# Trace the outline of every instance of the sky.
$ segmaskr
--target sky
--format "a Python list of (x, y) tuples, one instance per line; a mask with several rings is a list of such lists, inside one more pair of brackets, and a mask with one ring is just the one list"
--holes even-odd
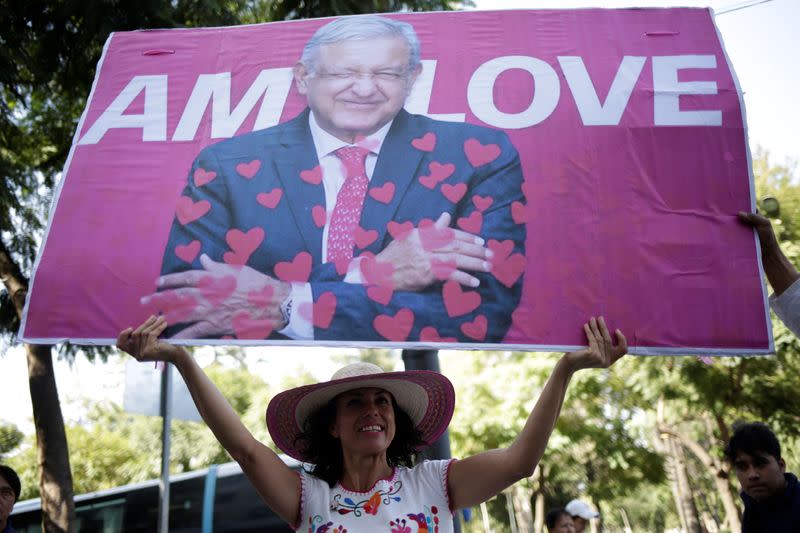
[[(573, 0), (542, 1), (524, 0), (476, 0), (476, 9), (521, 9), (599, 7), (613, 8), (630, 7), (651, 7), (710, 6), (719, 12), (716, 21), (726, 50), (744, 94), (751, 150), (758, 145), (770, 150), (772, 163), (784, 163), (787, 159), (800, 160), (800, 143), (794, 129), (800, 122), (800, 106), (794, 99), (800, 82), (800, 71), (795, 54), (800, 52), (800, 33), (795, 28), (800, 22), (800, 0), (771, 0), (735, 11), (724, 12), (733, 7), (751, 4), (758, 0), (719, 0), (667, 2), (640, 0), (634, 2)], [(72, 365), (57, 360), (54, 368), (66, 422), (79, 422), (85, 411), (85, 400), (108, 400), (121, 403), (124, 389), (124, 361), (113, 355), (107, 364), (92, 364), (80, 355)], [(269, 383), (278, 385), (286, 374), (296, 372), (301, 366), (321, 380), (328, 379), (336, 368), (329, 356), (332, 350), (301, 348), (252, 349), (248, 357), (258, 361), (254, 369)], [(0, 422), (12, 422), (27, 434), (33, 430), (25, 355), (22, 347), (13, 347), (0, 360), (0, 371), (5, 397), (15, 401), (0, 403)], [(211, 360), (211, 353), (200, 355), (201, 364)]]

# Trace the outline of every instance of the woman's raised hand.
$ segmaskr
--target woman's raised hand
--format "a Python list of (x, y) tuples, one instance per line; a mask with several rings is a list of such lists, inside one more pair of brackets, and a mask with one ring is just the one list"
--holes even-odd
[(117, 341), (117, 347), (131, 355), (140, 362), (147, 361), (160, 361), (175, 362), (177, 357), (188, 353), (184, 348), (162, 341), (158, 338), (167, 327), (167, 323), (163, 316), (151, 316), (136, 329), (128, 328), (120, 332)]
[(615, 346), (607, 328), (603, 317), (596, 318), (592, 317), (588, 323), (583, 326), (589, 344), (588, 348), (567, 353), (564, 357), (574, 371), (586, 368), (608, 368), (627, 352), (627, 342), (625, 337), (618, 328), (615, 332), (617, 339), (617, 345)]

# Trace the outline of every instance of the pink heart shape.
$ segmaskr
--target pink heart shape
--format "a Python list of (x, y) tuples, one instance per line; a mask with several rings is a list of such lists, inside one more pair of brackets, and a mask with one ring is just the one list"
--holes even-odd
[(194, 202), (191, 197), (182, 196), (177, 200), (176, 211), (176, 216), (181, 225), (185, 225), (198, 219), (205, 215), (211, 208), (210, 202), (206, 200), (201, 200)]
[(201, 244), (199, 240), (194, 240), (185, 245), (177, 245), (174, 251), (176, 256), (187, 263), (193, 263), (199, 253), (201, 248)]
[(378, 315), (373, 321), (373, 327), (380, 335), (390, 341), (397, 342), (402, 342), (407, 339), (413, 326), (414, 318), (413, 312), (407, 308), (401, 308), (394, 316), (388, 315)]
[(435, 328), (431, 326), (423, 327), (420, 333), (420, 341), (425, 342), (435, 343), (444, 342), (457, 342), (457, 339), (453, 337), (441, 337), (438, 332)]
[(247, 293), (247, 302), (257, 308), (265, 308), (272, 303), (274, 292), (274, 288), (270, 285), (266, 285), (258, 290), (251, 291)]
[(471, 213), (468, 217), (462, 217), (457, 220), (457, 225), (463, 230), (476, 235), (480, 233), (482, 225), (483, 219), (481, 212), (476, 210)]
[(385, 306), (388, 305), (391, 300), (394, 291), (391, 287), (379, 286), (371, 286), (367, 288), (367, 296), (374, 301), (381, 304)]
[(511, 240), (498, 241), (494, 239), (490, 239), (487, 244), (487, 246), (493, 253), (493, 260), (504, 259), (510, 255), (514, 248), (514, 242)]
[(413, 139), (411, 143), (413, 147), (421, 151), (430, 152), (434, 150), (436, 142), (436, 135), (432, 132), (428, 132), (421, 137)]
[(485, 339), (488, 327), (488, 319), (483, 315), (477, 315), (473, 321), (464, 323), (460, 327), (461, 331), (468, 337), (477, 341), (482, 341)]
[(448, 316), (451, 318), (469, 313), (476, 309), (481, 304), (481, 295), (477, 292), (471, 292), (463, 291), (459, 283), (455, 281), (446, 281), (443, 287), (443, 299)]
[(264, 240), (265, 234), (263, 228), (256, 227), (244, 232), (238, 229), (231, 229), (226, 234), (226, 241), (232, 251), (224, 253), (223, 258), (225, 263), (233, 265), (242, 265), (246, 264), (252, 254)]
[(260, 168), (261, 164), (261, 160), (256, 159), (246, 163), (241, 163), (237, 164), (235, 168), (238, 174), (239, 174), (246, 179), (252, 179), (256, 174)]
[(271, 321), (267, 319), (253, 319), (247, 311), (241, 311), (232, 316), (232, 326), (235, 334), (238, 339), (265, 339), (270, 336), (273, 330), (273, 325)]
[(236, 278), (230, 275), (219, 277), (209, 275), (203, 277), (199, 280), (197, 285), (203, 298), (207, 300), (212, 306), (217, 307), (231, 295), (236, 288), (237, 284)]
[(433, 176), (429, 175), (424, 175), (419, 177), (419, 182), (425, 187), (432, 190), (437, 186), (438, 182)]
[(337, 300), (336, 295), (332, 292), (328, 291), (321, 294), (317, 300), (312, 304), (305, 301), (297, 310), (305, 320), (311, 321), (316, 328), (327, 329), (330, 325), (334, 316), (337, 304)]
[(434, 259), (431, 262), (431, 270), (436, 279), (442, 281), (449, 279), (449, 278), (456, 269), (456, 261), (454, 260), (445, 261)]
[(274, 271), (277, 278), (283, 281), (290, 282), (307, 282), (310, 275), (312, 264), (312, 257), (310, 253), (303, 251), (298, 253), (292, 261), (278, 262), (275, 266)]
[(493, 161), (500, 155), (501, 151), (500, 147), (496, 144), (490, 144), (484, 145), (474, 138), (470, 138), (464, 142), (464, 150), (468, 160), (473, 167), (479, 167)]
[(387, 230), (394, 240), (402, 240), (406, 238), (411, 231), (413, 231), (414, 227), (412, 222), (408, 221), (400, 223), (394, 221), (390, 221), (387, 225)]
[(523, 224), (526, 220), (526, 205), (518, 201), (514, 201), (511, 205), (511, 213), (513, 221), (518, 224)]
[(472, 201), (478, 211), (483, 212), (491, 206), (493, 202), (493, 198), (490, 196), (485, 196), (475, 195), (472, 197)]
[(441, 187), (441, 192), (447, 199), (453, 203), (458, 203), (465, 194), (467, 190), (467, 185), (464, 183), (459, 183), (457, 184), (443, 184)]
[(378, 234), (377, 230), (365, 230), (358, 225), (355, 229), (355, 233), (354, 237), (355, 243), (358, 248), (364, 248), (368, 246), (374, 242), (377, 238)]
[(282, 197), (283, 192), (281, 188), (276, 188), (267, 193), (262, 192), (257, 195), (256, 199), (259, 204), (263, 206), (271, 209), (276, 207), (280, 201)]
[(316, 226), (320, 228), (324, 227), (327, 217), (327, 213), (325, 207), (321, 205), (315, 205), (312, 209), (312, 218)]
[(427, 251), (432, 251), (437, 250), (453, 242), (455, 238), (455, 229), (448, 227), (438, 227), (429, 219), (423, 219), (420, 223), (418, 230), (421, 246)]
[(394, 195), (395, 191), (395, 184), (392, 182), (386, 182), (383, 186), (370, 189), (369, 192), (370, 197), (382, 203), (386, 204), (390, 203)]
[(319, 165), (309, 170), (304, 170), (300, 172), (300, 178), (304, 181), (310, 184), (315, 185), (319, 185), (322, 181), (322, 170)]
[(205, 169), (198, 167), (193, 174), (194, 182), (197, 187), (200, 187), (212, 181), (217, 176), (216, 172), (210, 171), (206, 171)]
[(394, 267), (393, 263), (377, 261), (374, 257), (366, 256), (360, 262), (360, 268), (363, 278), (367, 285), (373, 285), (393, 288), (394, 284), (393, 279)]
[(509, 288), (513, 286), (525, 270), (526, 262), (526, 258), (522, 254), (516, 253), (505, 259), (501, 259), (497, 257), (493, 257), (491, 263), (491, 272), (502, 284)]

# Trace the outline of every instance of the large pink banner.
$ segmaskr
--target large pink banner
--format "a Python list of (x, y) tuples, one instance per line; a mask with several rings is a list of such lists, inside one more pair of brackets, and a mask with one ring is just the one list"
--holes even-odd
[(236, 27), (115, 33), (109, 39), (67, 163), (32, 282), (20, 337), (29, 342), (112, 343), (119, 331), (155, 313), (166, 314), (174, 341), (189, 344), (302, 344), (564, 349), (584, 343), (581, 324), (599, 314), (626, 333), (633, 353), (766, 353), (773, 345), (754, 232), (737, 223), (735, 214), (755, 206), (741, 93), (708, 9), (676, 9), (576, 10), (430, 13), (311, 20)]

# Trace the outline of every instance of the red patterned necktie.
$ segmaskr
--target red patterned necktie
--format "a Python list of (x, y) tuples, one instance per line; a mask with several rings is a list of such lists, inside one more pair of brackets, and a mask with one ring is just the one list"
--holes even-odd
[(333, 262), (347, 261), (352, 260), (355, 237), (355, 229), (359, 223), (364, 200), (368, 187), (365, 163), (369, 150), (358, 146), (347, 146), (336, 150), (335, 154), (342, 162), (345, 172), (345, 180), (337, 195), (336, 202), (330, 221), (327, 240), (327, 262)]

